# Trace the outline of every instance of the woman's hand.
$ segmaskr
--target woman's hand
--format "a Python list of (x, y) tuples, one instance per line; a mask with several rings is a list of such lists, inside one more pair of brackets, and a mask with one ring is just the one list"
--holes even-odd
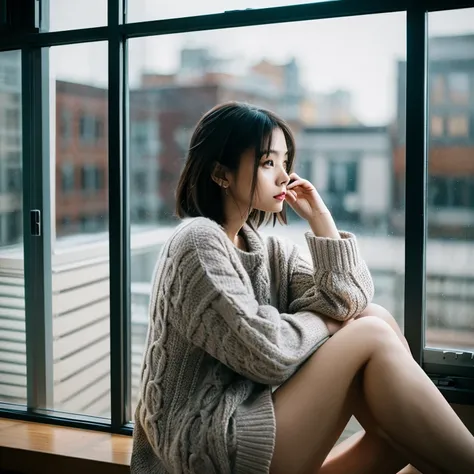
[(290, 206), (300, 217), (309, 221), (310, 222), (322, 214), (329, 214), (329, 211), (316, 189), (309, 181), (299, 177), (296, 173), (292, 173), (289, 177), (293, 182), (287, 186), (286, 197), (286, 201)]
[(296, 173), (292, 173), (289, 178), (294, 181), (287, 186), (286, 201), (295, 212), (302, 218), (307, 220), (315, 236), (330, 238), (335, 239), (339, 239), (340, 235), (329, 211), (315, 187), (307, 180), (300, 178)]

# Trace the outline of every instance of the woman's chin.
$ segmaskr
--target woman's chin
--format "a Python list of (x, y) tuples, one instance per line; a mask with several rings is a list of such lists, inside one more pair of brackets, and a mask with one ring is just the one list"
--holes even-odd
[(282, 211), (284, 201), (279, 202), (275, 200), (275, 202), (273, 203), (268, 203), (268, 204), (257, 207), (255, 208), (257, 209), (264, 212), (274, 213), (278, 213)]

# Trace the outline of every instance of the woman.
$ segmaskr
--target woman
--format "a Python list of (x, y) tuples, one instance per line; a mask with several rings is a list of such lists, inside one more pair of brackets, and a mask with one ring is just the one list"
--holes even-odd
[[(382, 308), (372, 304), (373, 283), (352, 234), (338, 231), (325, 204), (311, 183), (292, 172), (295, 153), (294, 137), (285, 122), (269, 111), (239, 103), (227, 103), (215, 107), (201, 118), (192, 137), (187, 159), (177, 190), (177, 215), (186, 218), (164, 246), (155, 271), (150, 307), (150, 320), (142, 372), (142, 386), (136, 413), (131, 471), (135, 473), (254, 474), (356, 474), (417, 472), (410, 464), (426, 473), (474, 473), (474, 439), (410, 354), (408, 346), (393, 318)], [(286, 223), (284, 202), (308, 222), (311, 232), (305, 233), (312, 261), (307, 261), (292, 243), (273, 237), (264, 242), (256, 227), (270, 220)], [(353, 413), (365, 429), (338, 447), (333, 447)]]

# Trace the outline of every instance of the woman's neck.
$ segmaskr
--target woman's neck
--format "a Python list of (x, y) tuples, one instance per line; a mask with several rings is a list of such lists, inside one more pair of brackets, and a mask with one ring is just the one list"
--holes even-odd
[(241, 219), (237, 220), (229, 220), (223, 225), (224, 231), (233, 244), (237, 247), (243, 250), (246, 250), (246, 246), (245, 241), (241, 235), (239, 235), (244, 224)]

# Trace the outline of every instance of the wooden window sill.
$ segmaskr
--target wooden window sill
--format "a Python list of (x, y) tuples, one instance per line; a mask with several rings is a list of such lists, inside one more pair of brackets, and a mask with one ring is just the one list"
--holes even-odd
[(121, 474), (130, 472), (130, 460), (132, 448), (132, 440), (130, 436), (118, 435), (65, 427), (5, 419), (0, 419), (0, 473), (6, 472), (30, 474), (45, 474), (87, 472), (87, 474)]

